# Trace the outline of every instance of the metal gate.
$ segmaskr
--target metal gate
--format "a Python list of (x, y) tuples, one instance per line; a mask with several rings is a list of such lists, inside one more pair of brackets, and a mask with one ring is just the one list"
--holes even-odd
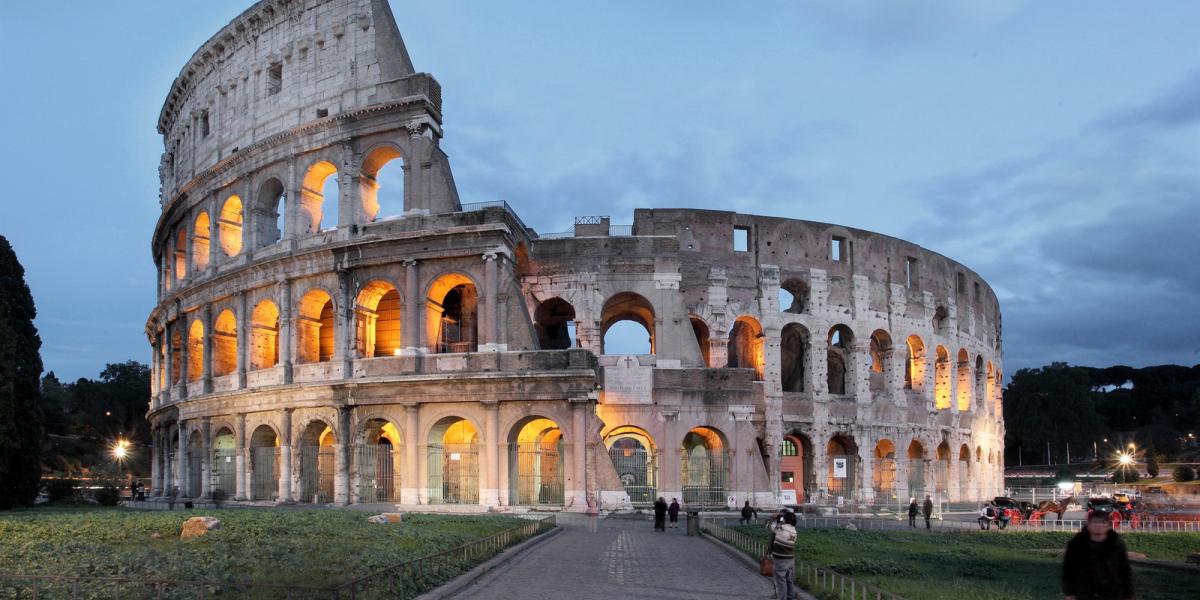
[(214, 474), (213, 485), (213, 498), (220, 500), (230, 498), (236, 494), (236, 450), (218, 450), (214, 452), (213, 467)]
[(940, 494), (945, 495), (949, 489), (949, 478), (950, 464), (949, 460), (938, 460), (935, 472), (935, 490)]
[(883, 501), (892, 499), (895, 495), (896, 491), (895, 487), (896, 473), (896, 461), (891, 458), (876, 458), (874, 467), (873, 478), (873, 487), (877, 501)]
[(510, 503), (516, 505), (562, 505), (564, 501), (563, 462), (560, 444), (551, 449), (537, 443), (525, 443), (510, 446), (509, 468), (510, 478)]
[(400, 479), (396, 466), (402, 462), (398, 460), (396, 447), (390, 444), (356, 445), (355, 453), (357, 481), (356, 488), (359, 502), (386, 502), (399, 499), (398, 486)]
[(641, 447), (633, 448), (625, 448), (615, 445), (609, 449), (609, 456), (627, 494), (634, 505), (652, 505), (657, 497), (656, 475), (657, 471), (656, 452)]
[[(830, 496), (841, 496), (848, 499), (853, 497), (855, 490), (856, 468), (857, 464), (856, 455), (830, 455), (828, 469), (828, 491)], [(838, 459), (844, 459), (845, 463), (844, 473), (836, 468)]]
[(925, 459), (916, 458), (907, 461), (908, 467), (907, 477), (909, 496), (916, 497), (924, 493), (925, 489), (924, 474)]
[(305, 446), (300, 448), (300, 492), (299, 501), (303, 502), (323, 504), (333, 502), (334, 449), (330, 446)]
[(429, 504), (479, 504), (478, 453), (476, 444), (429, 444), (428, 449), (428, 482)]
[(202, 449), (189, 449), (187, 453), (187, 485), (186, 496), (192, 498), (199, 498), (202, 494), (203, 466), (203, 460), (204, 454)]
[(253, 448), (251, 454), (251, 472), (252, 476), (251, 487), (251, 500), (272, 500), (276, 498), (278, 493), (279, 461), (279, 452), (277, 447), (271, 446)]
[(691, 452), (681, 450), (681, 469), (684, 503), (689, 505), (712, 506), (725, 506), (728, 476), (728, 471), (724, 451), (708, 449), (698, 445)]

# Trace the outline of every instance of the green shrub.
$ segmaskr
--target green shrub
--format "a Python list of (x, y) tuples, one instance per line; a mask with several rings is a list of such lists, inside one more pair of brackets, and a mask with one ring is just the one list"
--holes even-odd
[(77, 489), (79, 485), (79, 481), (74, 479), (52, 479), (45, 482), (48, 501), (52, 503), (60, 503), (77, 499)]
[(1173, 480), (1179, 482), (1189, 482), (1195, 480), (1196, 476), (1196, 472), (1192, 467), (1185, 465), (1179, 465), (1173, 471)]
[(120, 502), (121, 497), (119, 489), (111, 486), (103, 486), (96, 490), (94, 494), (94, 498), (97, 503), (102, 506), (117, 506)]

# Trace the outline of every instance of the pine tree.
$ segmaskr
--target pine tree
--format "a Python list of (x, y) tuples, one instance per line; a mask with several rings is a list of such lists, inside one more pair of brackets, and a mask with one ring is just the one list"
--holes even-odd
[(7, 239), (0, 235), (0, 509), (32, 504), (37, 496), (40, 484), (43, 429), (40, 401), (39, 381), (42, 365), (39, 353), (41, 342), (33, 322), (36, 312), (30, 291), (24, 280), (24, 271)]

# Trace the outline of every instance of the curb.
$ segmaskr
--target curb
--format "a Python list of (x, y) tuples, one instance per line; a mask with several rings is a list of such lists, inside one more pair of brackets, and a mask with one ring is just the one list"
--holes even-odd
[[(759, 570), (761, 565), (745, 553), (710, 535), (701, 533), (701, 537), (705, 539), (730, 555), (757, 576), (762, 577)], [(812, 596), (796, 582), (797, 598), (800, 600), (819, 600), (814, 596)]]
[(442, 600), (464, 589), (478, 578), (512, 560), (525, 551), (562, 532), (562, 528), (557, 526), (550, 531), (534, 537), (502, 551), (496, 556), (473, 568), (467, 572), (415, 598), (414, 600)]

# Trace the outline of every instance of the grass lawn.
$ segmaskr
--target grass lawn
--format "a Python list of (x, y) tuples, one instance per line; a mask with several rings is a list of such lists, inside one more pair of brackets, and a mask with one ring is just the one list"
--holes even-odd
[[(966, 532), (852, 531), (836, 529), (800, 529), (796, 546), (797, 557), (867, 581), (884, 589), (914, 600), (974, 600), (1061, 599), (1059, 583), (1061, 556), (1055, 552), (1064, 549), (1072, 533), (992, 531)], [(1139, 599), (1200, 599), (1200, 578), (1196, 574), (1134, 565), (1135, 585)], [(1137, 534), (1122, 535), (1130, 551), (1141, 552), (1151, 559), (1183, 561), (1188, 552), (1200, 551), (1200, 533)], [(762, 527), (736, 527), (741, 531), (768, 538)]]
[[(494, 516), (406, 515), (402, 525), (373, 525), (365, 522), (370, 513), (343, 510), (235, 509), (193, 511), (141, 511), (125, 509), (76, 508), (0, 512), (0, 572), (48, 575), (151, 577), (161, 579), (271, 582), (321, 586), (330, 586), (386, 566), (455, 547), (469, 541), (528, 523), (524, 519)], [(215, 516), (222, 521), (222, 527), (194, 540), (179, 541), (180, 524), (190, 516)]]

